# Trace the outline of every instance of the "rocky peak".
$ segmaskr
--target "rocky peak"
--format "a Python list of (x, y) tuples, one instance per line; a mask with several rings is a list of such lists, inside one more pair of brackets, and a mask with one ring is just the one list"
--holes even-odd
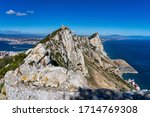
[(89, 39), (98, 38), (99, 38), (99, 33), (97, 32), (93, 34), (89, 37)]
[[(26, 52), (27, 56), (24, 60), (23, 64), (13, 71), (7, 72), (5, 76), (5, 83), (7, 95), (8, 99), (52, 99), (53, 95), (58, 91), (58, 95), (64, 94), (66, 91), (68, 95), (73, 94), (80, 88), (103, 88), (119, 90), (122, 89), (127, 90), (131, 88), (115, 71), (117, 69), (117, 65), (107, 56), (103, 48), (103, 46), (98, 34), (96, 33), (89, 37), (85, 36), (75, 36), (72, 32), (68, 27), (62, 26), (62, 27), (50, 34), (43, 40), (38, 44), (37, 43), (36, 47), (31, 49)], [(57, 100), (57, 96), (55, 94), (56, 98)]]
[(65, 27), (62, 23), (61, 29), (63, 30), (67, 29), (70, 30), (66, 25)]

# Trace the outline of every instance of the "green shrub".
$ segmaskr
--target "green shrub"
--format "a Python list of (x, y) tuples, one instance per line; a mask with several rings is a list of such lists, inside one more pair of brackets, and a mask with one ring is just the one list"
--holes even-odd
[[(62, 30), (62, 28), (59, 28), (59, 29), (50, 34), (45, 37), (46, 38), (42, 40), (38, 43), (40, 43), (44, 44), (45, 43), (55, 36), (58, 32)], [(64, 28), (67, 29), (67, 28), (68, 27)]]
[(14, 70), (22, 64), (23, 64), (23, 61), (26, 56), (26, 54), (24, 53), (20, 53), (20, 54), (14, 56), (6, 57), (2, 58), (4, 59), (0, 59), (0, 79), (3, 78), (7, 71)]

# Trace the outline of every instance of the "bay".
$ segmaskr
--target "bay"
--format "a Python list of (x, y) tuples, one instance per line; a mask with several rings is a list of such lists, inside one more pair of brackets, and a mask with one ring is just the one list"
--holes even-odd
[(29, 49), (33, 47), (34, 47), (34, 45), (28, 44), (18, 44), (10, 45), (8, 41), (0, 41), (0, 51), (16, 51), (14, 52), (20, 51), (24, 51)]

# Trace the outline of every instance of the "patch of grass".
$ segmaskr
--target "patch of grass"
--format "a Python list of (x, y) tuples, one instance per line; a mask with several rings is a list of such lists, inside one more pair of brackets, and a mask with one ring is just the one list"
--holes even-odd
[(0, 79), (3, 78), (7, 71), (14, 70), (22, 64), (23, 64), (23, 61), (26, 56), (26, 54), (24, 53), (20, 53), (20, 54), (14, 56), (6, 57), (2, 58), (4, 59), (0, 59), (0, 64), (1, 62), (0, 67)]
[[(45, 43), (55, 36), (56, 34), (62, 30), (64, 29), (60, 28), (58, 29), (52, 33), (46, 36), (44, 40), (43, 38), (43, 40), (38, 43), (40, 43), (44, 44)], [(64, 28), (67, 29), (67, 27)]]
[(49, 39), (50, 35), (48, 35), (45, 37), (46, 38), (42, 40), (37, 44), (41, 43), (42, 43), (42, 44), (47, 42), (48, 40), (49, 42), (50, 37)]
[(46, 36), (45, 39), (41, 40), (42, 41), (38, 42), (44, 44), (45, 43), (55, 36), (60, 30), (61, 32), (61, 28), (59, 28), (59, 29), (53, 32), (53, 33)]
[[(117, 87), (117, 89), (124, 91), (131, 90), (135, 89), (134, 88), (133, 86), (128, 83), (123, 79), (117, 75), (110, 71), (106, 70), (103, 69), (95, 64), (95, 62), (91, 62), (93, 61), (89, 59), (91, 58), (89, 58), (84, 54), (85, 63), (87, 66), (89, 73), (90, 77), (89, 75), (89, 83), (93, 85), (91, 86), (97, 87), (95, 88), (103, 87), (102, 84), (97, 82), (101, 77), (105, 78), (103, 80), (106, 84), (108, 83), (112, 84)], [(94, 72), (94, 70), (97, 76), (96, 78)], [(109, 88), (111, 88), (110, 86)], [(105, 88), (105, 85), (104, 86)]]
[(53, 32), (50, 36), (52, 38), (60, 31), (62, 30), (60, 27), (59, 29)]
[[(119, 82), (125, 85), (131, 89), (132, 90), (134, 90), (134, 87), (130, 84), (126, 82), (123, 78), (121, 78), (117, 75), (113, 73), (109, 73), (112, 77), (113, 78), (114, 78)], [(120, 90), (125, 91), (123, 88)]]
[(0, 94), (1, 92), (2, 87), (3, 89), (4, 84), (5, 83), (1, 84), (0, 85)]

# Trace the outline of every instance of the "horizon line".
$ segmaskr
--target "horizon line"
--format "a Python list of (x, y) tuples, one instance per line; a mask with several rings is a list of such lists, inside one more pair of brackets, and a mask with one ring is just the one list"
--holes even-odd
[[(0, 34), (13, 34), (11, 35), (16, 34), (27, 34), (40, 35), (44, 35), (49, 34), (58, 29), (58, 28), (54, 29), (55, 30), (51, 29), (48, 33), (48, 31), (44, 31), (40, 32), (42, 31), (38, 32), (40, 31), (36, 32), (38, 31), (32, 32), (27, 31), (15, 30), (0, 30)], [(139, 36), (146, 37), (150, 37), (150, 35), (144, 34), (146, 35), (142, 34), (126, 34), (114, 33), (110, 33), (106, 34), (99, 32), (101, 31), (96, 31), (100, 34), (100, 36)], [(76, 33), (76, 34), (83, 35), (91, 35), (95, 33), (97, 32), (95, 31), (93, 31), (94, 33), (82, 33), (84, 32), (80, 33), (82, 32), (72, 31)]]

